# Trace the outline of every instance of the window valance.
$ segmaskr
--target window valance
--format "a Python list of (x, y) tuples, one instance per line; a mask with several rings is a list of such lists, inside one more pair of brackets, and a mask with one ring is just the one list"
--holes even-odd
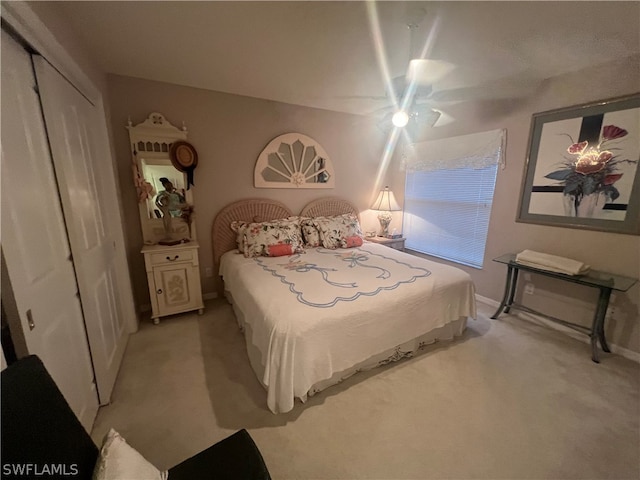
[(467, 168), (479, 169), (500, 163), (504, 169), (504, 159), (506, 143), (506, 129), (501, 129), (411, 144), (405, 148), (405, 158), (407, 171), (432, 171), (444, 169)]

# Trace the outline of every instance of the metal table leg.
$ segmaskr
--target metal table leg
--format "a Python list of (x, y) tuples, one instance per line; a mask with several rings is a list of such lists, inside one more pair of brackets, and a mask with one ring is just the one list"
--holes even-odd
[(508, 301), (506, 307), (504, 311), (505, 313), (509, 313), (510, 311), (510, 307), (513, 303), (514, 298), (517, 286), (518, 277), (519, 271), (519, 269), (515, 268), (513, 268), (513, 272), (510, 290)]
[(606, 352), (610, 352), (605, 336), (605, 330), (604, 330), (606, 318), (606, 314), (610, 297), (612, 290), (608, 288), (600, 288), (600, 293), (597, 310), (600, 314), (598, 329), (598, 336), (602, 349)]
[(603, 350), (606, 352), (610, 352), (608, 345), (607, 345), (604, 333), (604, 322), (611, 292), (611, 289), (607, 288), (600, 288), (600, 293), (598, 302), (594, 316), (592, 327), (590, 334), (592, 351), (592, 360), (597, 363), (599, 363), (599, 358), (597, 346), (598, 339), (599, 340)]
[(491, 317), (492, 319), (496, 319), (502, 312), (507, 304), (508, 297), (511, 291), (512, 278), (514, 269), (511, 265), (508, 265), (507, 275), (504, 293), (502, 301), (497, 310)]

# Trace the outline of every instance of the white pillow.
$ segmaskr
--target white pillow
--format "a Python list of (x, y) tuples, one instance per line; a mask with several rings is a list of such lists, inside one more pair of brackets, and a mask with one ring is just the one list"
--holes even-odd
[(110, 429), (104, 439), (100, 454), (93, 473), (92, 480), (120, 480), (125, 479), (148, 480), (166, 480), (168, 476), (168, 471), (162, 472), (146, 460), (142, 455), (129, 445), (125, 441), (114, 429)]

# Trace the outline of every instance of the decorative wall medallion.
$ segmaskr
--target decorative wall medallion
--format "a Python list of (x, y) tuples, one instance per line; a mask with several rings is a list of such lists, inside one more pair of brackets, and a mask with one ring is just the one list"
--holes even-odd
[(289, 133), (274, 138), (259, 155), (254, 172), (254, 184), (256, 188), (334, 188), (334, 172), (332, 164), (325, 150), (313, 139), (305, 135), (297, 133)]

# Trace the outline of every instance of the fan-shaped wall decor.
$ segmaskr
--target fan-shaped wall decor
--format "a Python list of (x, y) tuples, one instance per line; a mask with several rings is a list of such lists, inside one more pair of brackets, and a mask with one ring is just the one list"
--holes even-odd
[(334, 171), (331, 161), (323, 148), (313, 139), (305, 135), (297, 133), (289, 133), (277, 137), (270, 141), (258, 157), (254, 173), (254, 184), (256, 188), (334, 188)]

